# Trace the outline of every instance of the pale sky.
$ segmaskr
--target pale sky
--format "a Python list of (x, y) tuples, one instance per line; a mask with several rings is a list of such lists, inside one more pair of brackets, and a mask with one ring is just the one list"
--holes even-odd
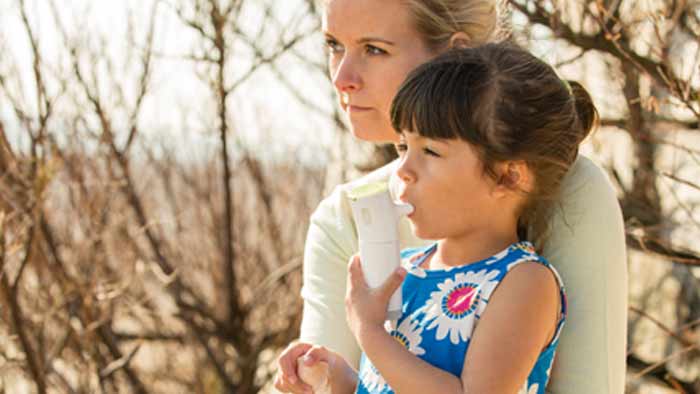
[[(192, 62), (181, 59), (198, 45), (197, 36), (179, 20), (166, 1), (158, 4), (155, 47), (160, 56), (153, 63), (152, 93), (144, 102), (141, 121), (142, 129), (151, 137), (182, 141), (184, 151), (218, 145), (218, 137), (213, 132), (216, 107), (210, 97), (208, 88), (197, 76), (198, 69)], [(333, 126), (328, 120), (302, 107), (286, 88), (280, 85), (267, 67), (263, 67), (236, 90), (229, 103), (230, 115), (235, 124), (235, 134), (252, 145), (264, 144), (266, 154), (289, 155), (290, 145), (305, 160), (323, 160), (327, 147), (335, 141)], [(105, 49), (115, 64), (116, 73), (121, 81), (128, 80), (133, 71), (124, 67), (130, 43), (127, 34), (129, 12), (134, 15), (137, 44), (143, 43), (153, 1), (57, 0), (62, 22), (71, 37), (89, 41), (94, 46), (99, 45), (98, 37), (102, 37)], [(0, 43), (8, 55), (0, 63), (0, 72), (13, 64), (20, 72), (25, 91), (33, 91), (31, 58), (26, 33), (19, 17), (19, 0), (0, 0)], [(69, 66), (47, 0), (26, 0), (30, 21), (39, 38), (42, 56), (51, 64)], [(330, 99), (327, 78), (321, 74), (308, 72), (292, 55), (284, 55), (277, 62), (298, 91), (303, 92), (304, 97), (327, 112), (331, 112), (334, 104)], [(227, 73), (231, 83), (247, 70), (250, 64), (250, 50), (238, 44), (234, 49), (234, 59)], [(292, 18), (299, 20), (305, 9), (301, 0), (273, 1), (277, 19)], [(317, 61), (323, 61), (322, 40), (317, 34), (297, 44), (298, 50)], [(243, 29), (257, 29), (260, 13), (250, 7), (243, 10)], [(0, 115), (12, 133), (13, 119), (6, 100), (0, 94)], [(294, 25), (297, 31), (312, 31), (316, 21), (307, 17)], [(134, 89), (127, 86), (126, 95), (134, 96)], [(101, 67), (101, 74), (106, 77), (110, 71)], [(34, 102), (29, 100), (31, 110), (35, 111)], [(277, 37), (275, 31), (266, 36)], [(20, 92), (16, 85), (12, 91)]]
[[(159, 138), (182, 145), (184, 153), (218, 146), (218, 139), (213, 131), (216, 107), (209, 94), (209, 89), (197, 76), (197, 71), (192, 62), (182, 60), (183, 55), (191, 54), (197, 46), (197, 36), (178, 19), (169, 5), (177, 0), (160, 0), (155, 39), (155, 50), (162, 55), (154, 60), (151, 93), (144, 102), (141, 124), (145, 136)], [(266, 153), (287, 156), (293, 151), (313, 161), (324, 160), (335, 141), (334, 127), (327, 119), (301, 106), (288, 89), (281, 85), (266, 66), (262, 68), (236, 91), (229, 102), (230, 114), (235, 124), (235, 134), (252, 145), (263, 145)], [(135, 64), (124, 57), (131, 45), (127, 36), (129, 13), (135, 18), (136, 43), (143, 44), (153, 0), (53, 0), (58, 4), (62, 22), (72, 37), (89, 42), (97, 48), (101, 37), (109, 57), (114, 60), (119, 81), (134, 80), (134, 69), (125, 69), (124, 64)], [(22, 81), (24, 89), (15, 86), (14, 92), (33, 90), (29, 45), (19, 15), (19, 0), (0, 0), (0, 47), (4, 51), (0, 61), (0, 71), (7, 75), (22, 76), (9, 83)], [(596, 54), (590, 54), (575, 64), (563, 67), (560, 71), (563, 77), (581, 80), (593, 94), (604, 117), (618, 118), (624, 115), (624, 106), (617, 87), (609, 88), (618, 81), (609, 74), (606, 64)], [(326, 112), (331, 112), (335, 103), (330, 94), (327, 77), (318, 72), (310, 73), (292, 55), (285, 55), (277, 61), (295, 90)], [(49, 0), (26, 0), (31, 23), (40, 38), (42, 56), (59, 70), (68, 67), (62, 42), (56, 31), (49, 7)], [(549, 40), (544, 29), (534, 27), (533, 36), (542, 37), (531, 49), (535, 54), (552, 63), (576, 56), (577, 50), (567, 50), (563, 44)], [(244, 4), (274, 3), (275, 18), (281, 20), (296, 20), (305, 8), (303, 0), (260, 0)], [(318, 62), (324, 62), (320, 33), (296, 45), (298, 51)], [(231, 81), (246, 70), (250, 62), (249, 50), (240, 45), (235, 48), (233, 65), (226, 71)], [(259, 26), (260, 13), (250, 7), (244, 8), (241, 27), (254, 32)], [(6, 98), (0, 93), (0, 115), (10, 130), (15, 121)], [(294, 24), (296, 31), (307, 31), (314, 28), (315, 20), (307, 18)], [(103, 66), (99, 73), (106, 81), (111, 74)], [(126, 95), (134, 96), (134, 87), (126, 86)], [(692, 59), (678, 66), (692, 69)], [(276, 38), (277, 32), (271, 31), (266, 36)], [(516, 26), (525, 22), (516, 18), (513, 22)], [(29, 108), (33, 108), (35, 100), (28, 100)], [(13, 73), (12, 64), (19, 71)], [(697, 42), (686, 45), (697, 47)]]

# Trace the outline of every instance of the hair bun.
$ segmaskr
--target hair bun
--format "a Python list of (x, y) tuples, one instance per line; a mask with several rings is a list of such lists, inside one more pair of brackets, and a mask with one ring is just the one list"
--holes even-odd
[(591, 132), (597, 124), (599, 119), (599, 115), (594, 105), (591, 97), (587, 90), (577, 81), (565, 80), (564, 82), (569, 88), (570, 93), (573, 97), (575, 101), (575, 108), (578, 121), (579, 142), (584, 140)]

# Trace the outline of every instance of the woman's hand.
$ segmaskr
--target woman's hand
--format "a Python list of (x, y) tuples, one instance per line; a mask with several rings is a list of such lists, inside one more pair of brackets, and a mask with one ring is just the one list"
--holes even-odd
[(398, 267), (380, 287), (371, 290), (367, 284), (362, 269), (359, 256), (355, 255), (350, 259), (346, 298), (345, 300), (347, 320), (351, 330), (360, 344), (362, 344), (362, 335), (369, 330), (383, 329), (386, 318), (389, 301), (393, 293), (402, 283), (406, 275), (405, 268)]
[(312, 392), (312, 387), (301, 380), (297, 373), (298, 363), (298, 359), (312, 349), (314, 345), (306, 343), (293, 342), (284, 350), (277, 360), (278, 370), (274, 385), (277, 390), (284, 393), (289, 393), (300, 394)]
[(352, 367), (338, 354), (322, 346), (313, 345), (306, 343), (293, 343), (286, 349), (278, 359), (278, 374), (275, 380), (275, 388), (283, 393), (324, 394), (349, 393), (353, 392), (356, 385), (356, 374)]

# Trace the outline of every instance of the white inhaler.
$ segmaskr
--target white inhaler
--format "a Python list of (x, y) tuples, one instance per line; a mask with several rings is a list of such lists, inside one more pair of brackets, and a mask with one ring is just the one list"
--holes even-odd
[[(387, 182), (378, 182), (360, 186), (348, 191), (348, 195), (358, 233), (359, 247), (362, 268), (366, 280), (370, 288), (379, 287), (392, 273), (400, 264), (399, 225), (399, 220), (402, 215), (407, 215), (413, 212), (413, 205), (395, 202), (391, 198)], [(392, 296), (389, 303), (387, 314), (387, 320), (396, 322), (402, 311), (401, 287)]]

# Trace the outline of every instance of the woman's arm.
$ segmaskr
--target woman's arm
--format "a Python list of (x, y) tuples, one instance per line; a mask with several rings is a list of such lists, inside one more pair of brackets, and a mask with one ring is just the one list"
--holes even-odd
[[(310, 225), (305, 242), (302, 295), (304, 302), (300, 341), (325, 346), (340, 354), (351, 365), (357, 369), (361, 351), (347, 325), (344, 306), (347, 271), (347, 264), (351, 256), (358, 251), (357, 235), (348, 198), (345, 191), (351, 186), (380, 181), (389, 179), (395, 164), (391, 163), (348, 184), (337, 186), (332, 193), (321, 202), (311, 217)], [(407, 223), (404, 223), (402, 235), (410, 234)]]
[(357, 242), (348, 202), (342, 187), (337, 187), (330, 196), (323, 200), (312, 216), (305, 244), (302, 295), (304, 302), (300, 337), (300, 341), (328, 347), (342, 356), (352, 366), (357, 367), (361, 351), (347, 325), (345, 316), (344, 303), (348, 260), (357, 250)]
[(522, 263), (509, 273), (492, 296), (488, 307), (480, 320), (466, 356), (461, 379), (418, 358), (385, 331), (382, 324), (389, 298), (404, 278), (395, 273), (379, 289), (369, 289), (362, 274), (359, 259), (355, 257), (349, 267), (349, 281), (347, 301), (348, 317), (351, 328), (368, 358), (393, 390), (401, 394), (450, 393), (468, 393), (511, 394), (517, 391), (525, 382), (541, 351), (554, 335), (559, 311), (559, 288), (550, 270), (537, 263)]
[(565, 179), (562, 188), (562, 210), (556, 209), (551, 229), (550, 239), (543, 252), (544, 257), (558, 270), (567, 288), (568, 305), (567, 326), (560, 338), (549, 389), (554, 394), (582, 394), (586, 393), (619, 394), (624, 393), (627, 332), (627, 272), (624, 225), (613, 187), (602, 170), (588, 159), (580, 156)]

